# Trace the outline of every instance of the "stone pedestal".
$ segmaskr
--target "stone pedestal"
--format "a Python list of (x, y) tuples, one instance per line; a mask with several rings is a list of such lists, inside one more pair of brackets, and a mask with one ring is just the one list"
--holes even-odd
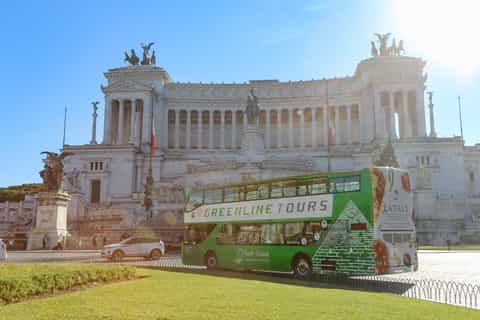
[(242, 134), (241, 149), (246, 161), (247, 160), (249, 161), (256, 162), (261, 161), (265, 159), (265, 146), (263, 133), (259, 126), (254, 124), (249, 124), (244, 130)]
[(36, 223), (34, 229), (29, 233), (27, 250), (48, 249), (53, 249), (60, 241), (64, 246), (67, 235), (67, 207), (71, 197), (66, 193), (43, 192), (38, 194), (38, 204), (36, 214)]

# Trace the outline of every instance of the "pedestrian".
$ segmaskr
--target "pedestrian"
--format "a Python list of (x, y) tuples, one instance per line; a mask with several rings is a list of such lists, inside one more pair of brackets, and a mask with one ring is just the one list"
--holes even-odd
[(7, 247), (6, 243), (3, 242), (1, 238), (0, 241), (0, 261), (6, 261), (8, 257), (7, 251)]
[(97, 249), (97, 245), (96, 236), (93, 236), (92, 241), (92, 243), (93, 249)]
[(44, 235), (43, 239), (42, 240), (42, 245), (43, 249), (46, 249), (47, 247), (47, 235)]

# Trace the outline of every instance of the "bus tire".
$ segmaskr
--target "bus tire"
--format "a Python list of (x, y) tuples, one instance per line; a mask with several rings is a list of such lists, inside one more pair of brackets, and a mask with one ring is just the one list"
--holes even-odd
[(303, 279), (307, 279), (311, 278), (312, 274), (312, 265), (310, 259), (307, 255), (303, 254), (297, 254), (292, 261), (292, 267), (293, 273), (296, 278)]
[(211, 251), (209, 251), (205, 256), (205, 265), (207, 268), (208, 269), (216, 269), (218, 266), (218, 260), (216, 255), (215, 252)]

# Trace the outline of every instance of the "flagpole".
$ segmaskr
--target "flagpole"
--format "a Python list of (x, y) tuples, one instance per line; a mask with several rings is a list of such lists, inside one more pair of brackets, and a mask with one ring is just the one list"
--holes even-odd
[(153, 106), (152, 108), (151, 117), (150, 138), (148, 166), (148, 174), (146, 178), (146, 181), (144, 195), (144, 207), (146, 211), (147, 215), (146, 219), (152, 218), (152, 213), (151, 209), (153, 205), (152, 196), (152, 191), (154, 182), (152, 166), (152, 159), (156, 146), (155, 135), (154, 130), (154, 119)]
[(64, 123), (63, 134), (62, 147), (63, 149), (65, 145), (66, 135), (66, 129), (67, 113), (67, 107), (65, 107), (64, 116)]
[(330, 127), (329, 110), (328, 99), (329, 101), (328, 94), (328, 79), (326, 79), (326, 110), (325, 115), (327, 118), (327, 165), (327, 171), (329, 172), (331, 171), (331, 167), (330, 146), (331, 148)]
[(462, 97), (458, 96), (458, 104), (459, 114), (460, 126), (461, 134), (462, 142), (464, 137), (463, 134), (463, 128), (461, 106), (461, 98)]

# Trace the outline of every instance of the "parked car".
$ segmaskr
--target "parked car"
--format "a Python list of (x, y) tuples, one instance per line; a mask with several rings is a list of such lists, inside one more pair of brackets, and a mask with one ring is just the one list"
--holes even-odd
[(102, 257), (106, 258), (113, 261), (121, 261), (125, 257), (143, 257), (147, 259), (157, 260), (161, 258), (161, 256), (165, 254), (165, 246), (162, 240), (148, 238), (134, 237), (130, 237), (120, 242), (104, 246), (101, 253)]

